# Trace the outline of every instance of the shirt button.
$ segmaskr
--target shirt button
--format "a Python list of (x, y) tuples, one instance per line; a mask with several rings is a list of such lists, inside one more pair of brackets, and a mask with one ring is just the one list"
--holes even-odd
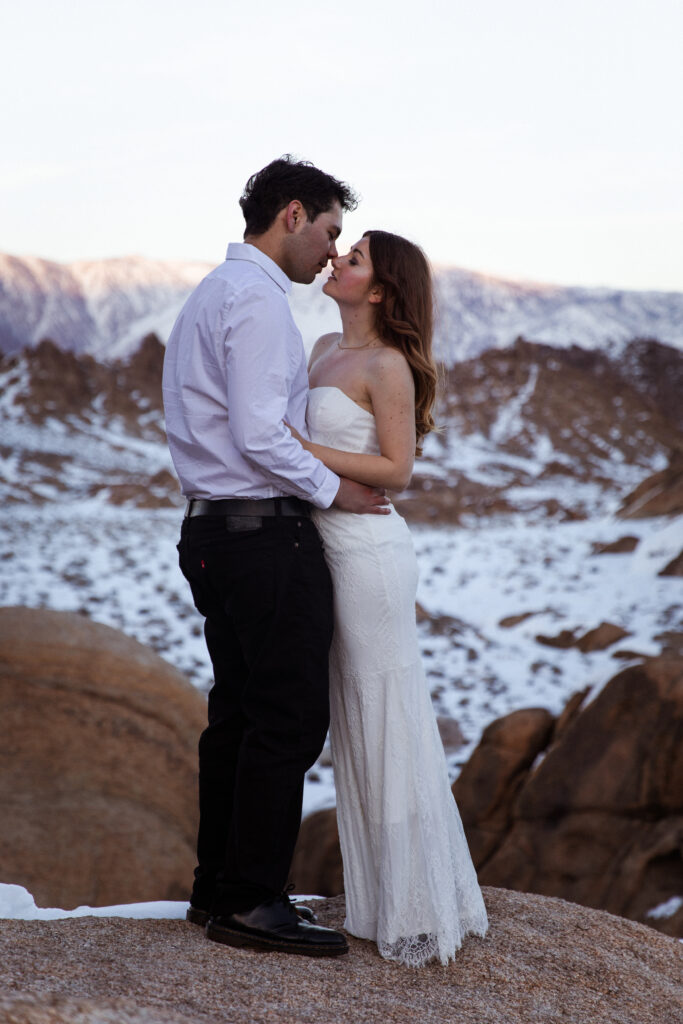
[(294, 542), (294, 548), (299, 548), (299, 542), (298, 541)]

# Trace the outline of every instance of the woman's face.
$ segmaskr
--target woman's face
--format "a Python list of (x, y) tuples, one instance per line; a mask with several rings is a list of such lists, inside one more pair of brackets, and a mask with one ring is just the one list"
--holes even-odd
[(372, 298), (374, 292), (379, 291), (373, 284), (373, 268), (369, 250), (369, 238), (363, 238), (351, 247), (351, 250), (345, 255), (332, 258), (332, 272), (323, 286), (323, 292), (338, 301), (345, 304), (356, 305), (377, 300)]

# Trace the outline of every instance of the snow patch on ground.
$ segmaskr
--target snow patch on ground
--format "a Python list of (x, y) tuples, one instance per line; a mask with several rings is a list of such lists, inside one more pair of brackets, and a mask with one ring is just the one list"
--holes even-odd
[[(181, 901), (157, 901), (99, 907), (81, 906), (71, 910), (38, 907), (32, 895), (20, 885), (0, 883), (0, 919), (31, 920), (50, 920), (85, 917), (113, 917), (143, 919), (177, 919), (184, 920), (189, 903)], [(295, 901), (320, 899), (323, 897), (307, 895), (296, 895), (291, 897)]]
[(683, 896), (674, 896), (648, 911), (647, 916), (656, 919), (666, 919), (674, 916), (683, 905)]
[(44, 908), (36, 906), (33, 896), (24, 888), (18, 885), (0, 883), (0, 919), (49, 920), (90, 916), (101, 917), (120, 917), (144, 919), (184, 919), (189, 904), (185, 902), (163, 901), (98, 907), (80, 906), (72, 910), (65, 910), (57, 908)]

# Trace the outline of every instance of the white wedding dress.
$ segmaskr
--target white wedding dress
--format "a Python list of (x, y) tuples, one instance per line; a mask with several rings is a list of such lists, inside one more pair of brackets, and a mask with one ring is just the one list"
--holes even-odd
[[(346, 928), (352, 935), (376, 941), (382, 957), (419, 967), (435, 957), (447, 964), (469, 932), (483, 936), (488, 928), (486, 912), (457, 807), (449, 786), (446, 762), (419, 653), (414, 609), (418, 567), (408, 527), (392, 506), (390, 515), (357, 515), (334, 509), (313, 512), (335, 588), (335, 632), (330, 656), (331, 742), (346, 898)], [(308, 427), (312, 441), (341, 450), (379, 454), (374, 417), (336, 387), (311, 388), (308, 409)]]

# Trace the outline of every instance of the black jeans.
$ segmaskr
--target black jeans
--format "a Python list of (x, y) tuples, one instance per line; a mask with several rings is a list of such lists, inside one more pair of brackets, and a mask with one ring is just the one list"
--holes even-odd
[(278, 894), (285, 885), (300, 824), (304, 776), (321, 752), (329, 723), (328, 654), (333, 630), (332, 587), (319, 536), (309, 517), (267, 517), (203, 516), (184, 520), (178, 547), (181, 570), (190, 584), (196, 606), (205, 618), (205, 635), (214, 670), (214, 684), (209, 695), (208, 724), (199, 741), (200, 819), (193, 905), (220, 915), (248, 909)]

